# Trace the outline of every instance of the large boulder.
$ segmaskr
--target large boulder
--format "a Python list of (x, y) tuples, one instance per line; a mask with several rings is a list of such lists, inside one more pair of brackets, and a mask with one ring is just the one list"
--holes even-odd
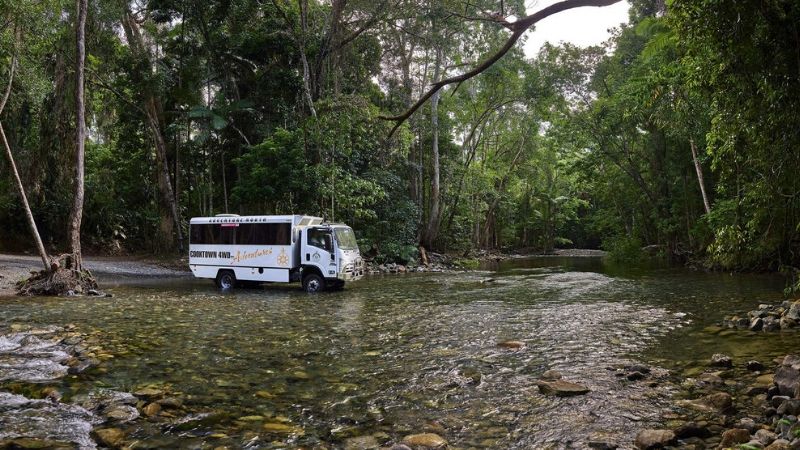
[(793, 355), (787, 355), (784, 359), (782, 364), (776, 371), (774, 377), (774, 382), (778, 389), (781, 395), (800, 398), (800, 357)]
[(785, 318), (786, 317), (795, 321), (796, 322), (800, 321), (800, 299), (791, 304), (788, 310), (785, 314)]
[(637, 435), (634, 443), (637, 449), (644, 450), (661, 449), (674, 444), (677, 442), (676, 436), (671, 430), (655, 429), (647, 429), (639, 432)]

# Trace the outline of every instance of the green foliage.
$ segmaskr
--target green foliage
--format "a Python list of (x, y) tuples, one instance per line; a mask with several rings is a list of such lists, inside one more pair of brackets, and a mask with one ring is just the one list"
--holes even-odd
[(604, 239), (602, 245), (603, 249), (609, 253), (609, 257), (612, 261), (620, 263), (633, 264), (640, 262), (643, 258), (642, 247), (641, 241), (635, 237), (621, 235)]
[[(450, 76), (481, 61), (505, 42), (508, 30), (487, 22), (462, 19), (494, 11), (522, 15), (526, 6), (523, 1), (429, 2), (399, 1), (390, 8), (378, 1), (310, 2), (302, 11), (298, 2), (159, 0), (143, 2), (134, 12), (127, 3), (98, 2), (89, 13), (87, 77), (89, 131), (84, 241), (100, 250), (159, 249), (173, 237), (164, 174), (166, 170), (184, 227), (187, 217), (220, 213), (308, 213), (351, 224), (368, 254), (381, 261), (414, 262), (425, 224), (439, 225), (435, 249), (462, 253), (474, 248), (522, 247), (543, 251), (572, 246), (605, 247), (619, 260), (636, 261), (640, 246), (658, 244), (673, 260), (704, 260), (709, 266), (728, 270), (800, 267), (800, 151), (800, 131), (795, 114), (800, 108), (800, 70), (795, 29), (800, 20), (800, 3), (788, 0), (721, 3), (710, 0), (658, 2), (631, 1), (630, 23), (616, 30), (607, 45), (585, 48), (547, 45), (531, 60), (516, 47), (477, 78), (443, 89), (435, 122), (427, 103), (389, 140), (392, 122), (380, 118), (406, 110), (435, 76)], [(47, 245), (57, 249), (63, 242), (70, 197), (73, 143), (72, 4), (60, 1), (0, 0), (8, 20), (0, 30), (0, 73), (6, 73), (13, 53), (19, 54), (18, 75), (2, 119)], [(0, 216), (10, 241), (26, 231), (20, 207), (6, 174), (0, 178)], [(434, 135), (440, 156), (440, 217), (433, 217)], [(696, 166), (703, 175), (711, 211), (703, 204)]]

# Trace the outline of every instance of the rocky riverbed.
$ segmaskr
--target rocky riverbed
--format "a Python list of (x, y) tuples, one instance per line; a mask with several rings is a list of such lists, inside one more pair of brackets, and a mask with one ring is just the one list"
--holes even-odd
[(0, 381), (1, 447), (92, 448), (313, 448), (318, 449), (535, 448), (635, 448), (638, 434), (644, 447), (718, 448), (727, 429), (748, 429), (748, 438), (790, 437), (793, 406), (772, 389), (781, 372), (773, 359), (800, 347), (796, 329), (767, 333), (721, 327), (724, 311), (748, 311), (770, 302), (781, 290), (780, 280), (667, 270), (625, 273), (604, 271), (600, 260), (579, 258), (566, 267), (562, 259), (549, 257), (534, 261), (510, 260), (508, 269), (368, 277), (344, 290), (314, 297), (284, 285), (222, 293), (201, 279), (141, 277), (108, 286), (113, 298), (87, 297), (64, 299), (5, 297), (0, 303), (0, 330), (6, 350), (5, 381)]

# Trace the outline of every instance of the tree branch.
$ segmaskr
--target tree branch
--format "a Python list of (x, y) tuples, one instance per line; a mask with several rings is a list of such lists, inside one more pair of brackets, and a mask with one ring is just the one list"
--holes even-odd
[(508, 53), (527, 30), (539, 21), (557, 13), (574, 8), (588, 6), (601, 7), (611, 5), (622, 0), (566, 0), (547, 7), (537, 12), (512, 23), (508, 23), (498, 18), (495, 22), (511, 30), (512, 32), (505, 44), (498, 50), (470, 71), (433, 83), (429, 89), (407, 110), (401, 114), (394, 116), (380, 116), (381, 119), (396, 122), (389, 135), (393, 135), (399, 127), (437, 92), (449, 84), (460, 83), (472, 78), (486, 70)]
[(9, 68), (9, 75), (8, 84), (2, 98), (0, 101), (0, 113), (1, 115), (9, 98), (12, 90), (13, 81), (15, 73), (17, 62), (17, 46), (20, 39), (20, 33), (19, 28), (17, 28), (15, 23), (14, 35), (15, 34), (14, 50), (11, 61), (11, 64)]

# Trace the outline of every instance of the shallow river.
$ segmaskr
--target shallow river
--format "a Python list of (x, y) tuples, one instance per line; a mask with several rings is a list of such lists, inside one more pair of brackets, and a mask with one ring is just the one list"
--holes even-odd
[[(341, 446), (351, 437), (372, 435), (379, 443), (396, 442), (409, 433), (436, 432), (458, 448), (583, 448), (590, 440), (607, 440), (628, 448), (637, 430), (658, 424), (672, 404), (670, 383), (649, 387), (615, 377), (612, 368), (634, 363), (648, 364), (655, 372), (674, 373), (705, 363), (712, 353), (726, 352), (737, 361), (755, 358), (767, 362), (800, 346), (798, 333), (764, 335), (739, 332), (712, 333), (704, 329), (730, 314), (781, 301), (782, 280), (773, 276), (713, 274), (661, 268), (620, 270), (596, 258), (536, 258), (510, 261), (477, 272), (373, 276), (338, 292), (307, 296), (295, 284), (221, 293), (210, 282), (190, 279), (104, 280), (113, 298), (48, 299), (0, 298), (0, 330), (16, 323), (39, 326), (74, 324), (80, 332), (99, 332), (104, 351), (98, 368), (51, 383), (65, 393), (64, 401), (99, 388), (130, 392), (149, 386), (166, 390), (183, 401), (183, 409), (159, 419), (139, 420), (123, 427), (137, 448), (267, 448)], [(535, 379), (547, 369), (558, 369), (566, 379), (587, 385), (592, 391), (583, 397), (548, 398), (537, 391)], [(500, 348), (497, 344), (506, 340), (525, 341), (526, 347), (517, 350)]]

